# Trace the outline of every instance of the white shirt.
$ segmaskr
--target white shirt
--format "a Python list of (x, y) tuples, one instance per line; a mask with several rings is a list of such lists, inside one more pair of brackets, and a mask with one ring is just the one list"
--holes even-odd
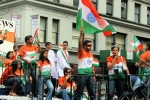
[(49, 50), (48, 53), (48, 58), (50, 61), (52, 66), (51, 69), (52, 74), (53, 78), (59, 79), (58, 78), (58, 74), (55, 66), (55, 62), (57, 62), (57, 59), (53, 50)]

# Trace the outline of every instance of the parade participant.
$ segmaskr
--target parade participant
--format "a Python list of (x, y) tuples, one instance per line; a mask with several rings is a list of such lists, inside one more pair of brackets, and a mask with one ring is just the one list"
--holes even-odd
[(110, 71), (108, 71), (109, 75), (109, 97), (108, 95), (109, 100), (112, 100), (113, 97), (115, 92), (115, 87), (116, 89), (116, 90), (118, 98), (123, 94), (124, 94), (125, 78), (124, 70), (125, 72), (126, 70), (126, 74), (129, 75), (129, 71), (127, 67), (126, 61), (124, 57), (118, 55), (119, 51), (119, 47), (115, 45), (111, 47), (111, 51), (113, 55), (108, 57), (107, 58), (106, 62), (108, 70)]
[(95, 71), (93, 65), (93, 59), (94, 61), (93, 55), (90, 51), (92, 47), (92, 42), (88, 40), (85, 40), (82, 45), (82, 41), (83, 37), (82, 37), (84, 33), (83, 30), (83, 28), (81, 28), (79, 40), (78, 49), (78, 74), (79, 76), (77, 78), (77, 90), (75, 91), (74, 100), (80, 100), (81, 97), (84, 89), (86, 85), (86, 89), (87, 88), (89, 94), (90, 100), (95, 100), (95, 95), (94, 82), (96, 82), (95, 73)]
[(10, 67), (11, 64), (14, 59), (13, 60), (14, 56), (13, 51), (9, 51), (6, 55), (6, 60), (4, 60), (3, 65), (3, 67)]
[[(65, 68), (63, 72), (64, 72), (64, 76), (59, 78), (58, 81), (58, 87), (57, 92), (58, 92), (57, 96), (58, 98), (62, 98), (64, 100), (70, 100), (70, 95), (72, 99), (71, 100), (73, 99), (73, 96), (74, 92), (76, 89), (77, 88), (75, 83), (71, 77), (71, 69), (69, 68)], [(71, 90), (71, 84), (72, 86), (72, 93)], [(72, 81), (72, 85), (71, 83)]]
[(48, 58), (48, 50), (45, 50), (41, 52), (38, 63), (38, 68), (40, 69), (40, 73), (38, 81), (38, 100), (44, 100), (42, 99), (43, 95), (42, 95), (44, 91), (43, 90), (44, 84), (46, 84), (48, 88), (48, 92), (46, 98), (46, 100), (51, 100), (52, 99), (52, 95), (54, 88), (50, 78), (52, 76), (51, 71), (51, 65), (52, 67), (51, 63)]
[(54, 52), (51, 48), (52, 48), (52, 43), (51, 42), (47, 42), (46, 41), (45, 46), (48, 51), (48, 58), (51, 63), (52, 67), (51, 68), (51, 72), (53, 76), (52, 76), (51, 80), (54, 87), (53, 96), (55, 95), (55, 87), (57, 82), (58, 76), (57, 70), (56, 69), (55, 62), (57, 62), (57, 59)]
[(26, 80), (27, 82), (25, 85), (25, 91), (26, 95), (29, 94), (30, 90), (30, 81), (29, 83), (30, 79), (30, 75), (32, 78), (32, 92), (33, 96), (36, 96), (36, 91), (37, 93), (36, 88), (36, 67), (37, 53), (40, 53), (41, 49), (38, 41), (38, 46), (33, 45), (33, 37), (30, 35), (29, 35), (25, 37), (25, 40), (26, 44), (22, 46), (21, 46), (20, 50), (19, 55), (22, 61), (23, 59), (24, 63), (24, 67), (23, 65), (24, 69), (25, 79), (28, 79)]
[[(140, 62), (135, 64), (135, 66), (142, 67), (144, 69), (143, 77), (146, 77), (144, 76), (145, 74), (147, 78), (148, 76), (149, 78), (150, 72), (150, 42), (147, 42), (146, 48), (144, 53), (140, 56)], [(147, 88), (148, 86), (147, 93), (147, 99), (145, 100), (150, 100), (150, 78), (147, 83)]]
[(66, 41), (64, 41), (62, 46), (60, 46), (60, 48), (57, 52), (57, 65), (59, 77), (65, 76), (64, 75), (63, 71), (64, 69), (65, 68), (70, 68), (69, 61), (69, 54), (67, 50), (68, 44), (68, 42)]
[(17, 96), (16, 92), (17, 90), (21, 85), (21, 77), (24, 76), (23, 70), (22, 69), (22, 65), (20, 61), (14, 60), (11, 65), (11, 67), (7, 67), (3, 73), (1, 79), (2, 84), (4, 84), (6, 86), (12, 86), (11, 91), (10, 90), (9, 95), (13, 96)]

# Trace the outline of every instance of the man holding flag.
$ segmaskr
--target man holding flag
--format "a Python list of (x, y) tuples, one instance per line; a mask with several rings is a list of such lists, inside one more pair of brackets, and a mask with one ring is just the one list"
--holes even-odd
[(25, 78), (27, 82), (25, 86), (25, 93), (28, 94), (29, 94), (30, 90), (30, 81), (29, 83), (30, 79), (30, 75), (32, 78), (32, 92), (33, 96), (36, 96), (36, 66), (37, 62), (36, 61), (37, 57), (37, 53), (40, 53), (41, 49), (38, 41), (38, 46), (33, 45), (33, 37), (30, 35), (29, 35), (25, 37), (25, 40), (26, 44), (21, 47), (20, 50), (19, 54), (22, 61), (23, 59), (24, 63), (24, 66)]

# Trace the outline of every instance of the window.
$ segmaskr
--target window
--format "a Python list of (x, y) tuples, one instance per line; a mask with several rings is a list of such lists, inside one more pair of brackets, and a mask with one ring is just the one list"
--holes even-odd
[(52, 32), (52, 44), (58, 44), (58, 32), (59, 20), (53, 19)]
[(150, 7), (148, 7), (147, 10), (147, 24), (150, 25)]
[(53, 2), (59, 3), (59, 0), (53, 0)]
[(127, 17), (127, 0), (122, 0), (121, 3), (121, 18), (126, 19)]
[[(116, 33), (114, 37), (113, 35), (111, 36), (106, 37), (106, 50), (110, 50), (112, 45), (115, 44), (121, 49), (125, 49), (125, 34), (121, 34), (117, 33), (117, 35)], [(114, 40), (115, 40), (115, 41), (114, 42)]]
[[(76, 25), (77, 24), (73, 23), (73, 28), (72, 32), (73, 30), (72, 35), (72, 48), (78, 48), (78, 41), (80, 33), (80, 31), (76, 29)], [(95, 50), (95, 34), (84, 34), (83, 40), (88, 40), (92, 41), (92, 50)]]
[(47, 18), (45, 17), (40, 17), (40, 31), (38, 35), (38, 37), (40, 40), (40, 42), (45, 42), (46, 38), (45, 40), (46, 36), (46, 30), (47, 22)]
[(112, 15), (113, 7), (113, 0), (107, 0), (106, 13), (108, 15)]
[(138, 40), (140, 41), (143, 46), (144, 51), (145, 50), (147, 42), (150, 42), (150, 39), (145, 38), (141, 37), (138, 37), (137, 35)]
[(140, 4), (135, 4), (135, 22), (140, 22)]
[[(73, 0), (73, 6), (76, 8), (78, 8), (79, 2), (79, 0)], [(91, 0), (96, 9), (97, 9), (97, 0)]]

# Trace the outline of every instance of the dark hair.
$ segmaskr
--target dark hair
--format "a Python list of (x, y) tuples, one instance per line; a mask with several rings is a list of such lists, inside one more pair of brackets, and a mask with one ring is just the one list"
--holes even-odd
[(147, 42), (147, 46), (150, 51), (150, 42)]
[(64, 71), (64, 74), (69, 70), (71, 69), (69, 68), (64, 68), (63, 73)]
[(84, 46), (91, 42), (90, 40), (86, 40), (83, 42), (83, 46)]
[(48, 50), (44, 49), (46, 50), (44, 50), (40, 53), (39, 60), (41, 60), (43, 64), (44, 59), (45, 61), (46, 59), (49, 64), (50, 62), (48, 58), (45, 59), (43, 55), (47, 50), (48, 53)]
[(13, 60), (15, 61), (12, 61), (11, 66), (12, 66), (12, 70), (13, 74), (17, 69), (19, 61), (21, 64), (21, 70), (22, 68), (22, 62), (17, 60)]
[(65, 43), (67, 43), (68, 46), (68, 41), (63, 41), (63, 45)]
[(29, 35), (25, 37), (25, 41), (27, 44), (27, 40), (28, 40), (33, 37), (31, 36), (33, 35)]
[(113, 45), (111, 48), (112, 51), (114, 48), (118, 48), (118, 52), (120, 49), (117, 45)]
[(46, 47), (51, 44), (53, 43), (50, 42), (46, 42), (45, 44), (45, 48)]
[(8, 53), (7, 51), (6, 58), (9, 59), (10, 52), (11, 53), (13, 53), (13, 51), (9, 51)]
[(18, 46), (16, 44), (15, 46), (14, 44), (13, 49)]

